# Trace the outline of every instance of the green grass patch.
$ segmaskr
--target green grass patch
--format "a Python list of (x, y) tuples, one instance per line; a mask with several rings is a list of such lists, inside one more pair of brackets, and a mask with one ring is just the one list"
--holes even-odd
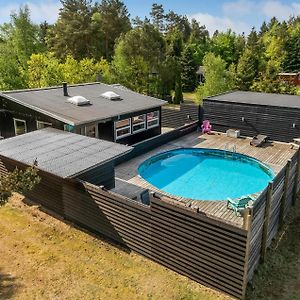
[(264, 264), (260, 265), (254, 276), (253, 281), (248, 287), (246, 300), (254, 300), (258, 299), (263, 300), (300, 300), (300, 198), (295, 206), (290, 209), (290, 213), (286, 220), (284, 227), (279, 233), (277, 239), (273, 242), (271, 247), (268, 251), (266, 260)]
[(189, 101), (197, 102), (195, 101), (197, 101), (197, 97), (196, 92), (187, 92), (183, 93), (183, 96), (184, 100)]

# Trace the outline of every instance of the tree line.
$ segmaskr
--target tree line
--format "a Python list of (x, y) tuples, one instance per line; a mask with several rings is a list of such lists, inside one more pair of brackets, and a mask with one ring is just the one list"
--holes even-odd
[[(252, 28), (249, 35), (235, 33), (229, 30), (210, 35), (205, 26), (194, 19), (190, 20), (185, 16), (172, 11), (165, 12), (163, 5), (153, 4), (148, 18), (142, 19), (138, 18), (132, 19), (124, 3), (118, 0), (103, 0), (99, 3), (94, 3), (90, 0), (61, 0), (62, 5), (56, 24), (34, 24), (30, 18), (30, 9), (26, 6), (20, 7), (19, 11), (12, 14), (10, 22), (0, 25), (0, 89), (4, 90), (59, 85), (63, 80), (72, 83), (91, 82), (101, 77), (101, 81), (108, 83), (119, 83), (135, 91), (166, 99), (170, 102), (179, 103), (183, 100), (183, 92), (192, 92), (196, 90), (199, 100), (206, 96), (234, 89), (296, 94), (300, 92), (298, 88), (278, 80), (278, 72), (300, 72), (300, 17), (292, 17), (288, 20), (281, 22), (273, 17), (268, 23), (263, 22), (259, 29)], [(196, 72), (201, 65), (205, 73), (205, 83), (199, 83)]]

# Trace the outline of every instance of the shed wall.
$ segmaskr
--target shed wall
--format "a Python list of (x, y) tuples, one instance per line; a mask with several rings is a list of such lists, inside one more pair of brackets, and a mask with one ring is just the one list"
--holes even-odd
[[(210, 120), (213, 125), (213, 130), (225, 132), (227, 129), (232, 128), (240, 129), (242, 135), (249, 136), (253, 136), (259, 133), (269, 136), (273, 140), (289, 142), (293, 140), (292, 139), (300, 136), (300, 110), (298, 109), (279, 107), (252, 105), (234, 103), (212, 100), (204, 100), (203, 104), (204, 112), (204, 118)], [(243, 117), (245, 121), (241, 121)], [(295, 129), (293, 126), (295, 124)]]

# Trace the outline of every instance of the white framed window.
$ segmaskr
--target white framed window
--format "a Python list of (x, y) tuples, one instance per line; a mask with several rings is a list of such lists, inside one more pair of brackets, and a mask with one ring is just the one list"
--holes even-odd
[(147, 129), (148, 129), (159, 126), (159, 111), (152, 111), (154, 112), (147, 113)]
[(118, 121), (115, 122), (115, 138), (116, 140), (131, 135), (131, 119), (129, 118), (127, 119), (126, 119)]
[(136, 133), (142, 131), (146, 129), (146, 116), (147, 115), (143, 114), (132, 118), (132, 133)]
[(15, 135), (17, 136), (22, 134), (27, 133), (27, 127), (26, 122), (25, 120), (17, 119), (14, 118), (13, 121), (14, 119), (14, 123)]
[(41, 129), (49, 127), (52, 127), (52, 123), (47, 122), (37, 121), (37, 129)]

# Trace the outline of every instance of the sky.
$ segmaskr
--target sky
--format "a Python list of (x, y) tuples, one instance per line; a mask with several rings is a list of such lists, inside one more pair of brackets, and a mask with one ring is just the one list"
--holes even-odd
[[(217, 29), (223, 32), (229, 28), (238, 33), (249, 33), (253, 25), (258, 29), (264, 20), (268, 21), (271, 17), (275, 16), (280, 20), (286, 19), (292, 15), (300, 15), (300, 0), (223, 0), (166, 0), (162, 1), (148, 0), (123, 0), (128, 9), (132, 18), (138, 16), (142, 18), (149, 15), (152, 3), (155, 2), (164, 6), (166, 12), (172, 10), (179, 14), (186, 15), (189, 19), (194, 18), (202, 24), (206, 26), (211, 34)], [(59, 0), (47, 0), (43, 1), (31, 0), (26, 1), (18, 0), (12, 0), (8, 1), (0, 0), (0, 24), (9, 21), (10, 15), (12, 11), (17, 10), (20, 5), (26, 4), (30, 7), (32, 20), (36, 22), (48, 21), (50, 23), (54, 23), (58, 16), (59, 9), (61, 6)]]

